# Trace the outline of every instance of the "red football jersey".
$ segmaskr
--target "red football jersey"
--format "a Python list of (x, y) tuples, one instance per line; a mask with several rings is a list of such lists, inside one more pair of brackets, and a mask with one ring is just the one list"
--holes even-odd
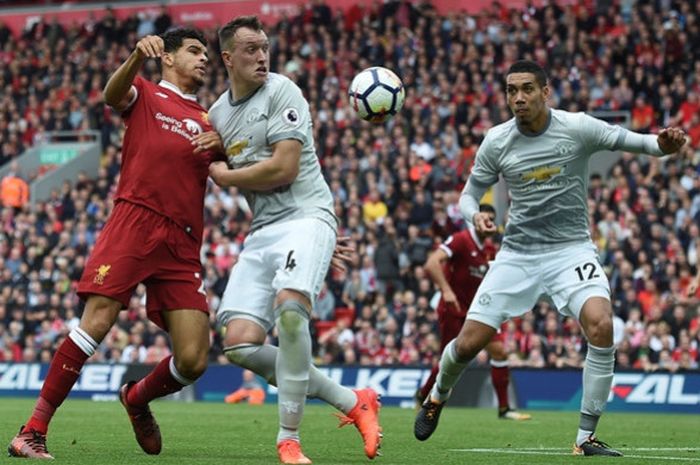
[(121, 174), (115, 200), (123, 200), (144, 206), (170, 219), (183, 228), (201, 244), (203, 229), (203, 208), (209, 164), (216, 159), (224, 160), (224, 156), (209, 152), (194, 154), (191, 140), (197, 134), (212, 130), (206, 110), (191, 96), (183, 95), (178, 88), (165, 81), (157, 85), (137, 76), (133, 82), (138, 94), (134, 103), (123, 113), (126, 129), (123, 142)]
[[(492, 242), (488, 240), (483, 244), (479, 243), (475, 233), (468, 230), (463, 230), (452, 235), (440, 246), (450, 257), (443, 269), (447, 281), (457, 297), (462, 313), (466, 313), (477, 290), (488, 268), (488, 262), (494, 258), (496, 250)], [(445, 302), (441, 299), (438, 306), (445, 307)], [(453, 307), (449, 305), (449, 310), (454, 311)]]

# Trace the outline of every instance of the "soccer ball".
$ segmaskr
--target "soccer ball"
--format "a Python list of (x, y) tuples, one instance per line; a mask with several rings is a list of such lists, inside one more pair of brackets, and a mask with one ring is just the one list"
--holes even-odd
[(386, 68), (380, 67), (370, 67), (357, 74), (350, 85), (349, 92), (349, 98), (350, 104), (359, 117), (373, 123), (382, 123), (395, 116), (402, 107), (405, 99), (405, 91), (402, 82), (394, 72)]

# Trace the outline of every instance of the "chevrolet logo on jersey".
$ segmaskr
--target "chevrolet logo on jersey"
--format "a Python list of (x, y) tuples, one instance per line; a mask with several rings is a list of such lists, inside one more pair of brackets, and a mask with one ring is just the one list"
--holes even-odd
[(544, 182), (549, 180), (553, 177), (561, 173), (563, 169), (562, 167), (550, 167), (546, 166), (544, 167), (539, 167), (527, 172), (521, 174), (521, 179), (527, 182), (533, 180), (539, 182)]
[(249, 143), (249, 139), (240, 139), (235, 141), (230, 145), (226, 148), (226, 154), (231, 157), (234, 157), (238, 155), (247, 147)]

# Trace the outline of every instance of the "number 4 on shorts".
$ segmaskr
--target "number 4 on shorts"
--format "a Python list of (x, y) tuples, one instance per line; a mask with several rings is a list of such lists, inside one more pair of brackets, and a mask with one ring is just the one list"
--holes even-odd
[(290, 250), (287, 256), (286, 264), (285, 266), (285, 270), (292, 271), (296, 266), (296, 262), (293, 257), (294, 250)]

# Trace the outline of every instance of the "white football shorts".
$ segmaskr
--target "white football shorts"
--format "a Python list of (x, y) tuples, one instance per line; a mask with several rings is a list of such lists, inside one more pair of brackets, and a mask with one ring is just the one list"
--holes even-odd
[(595, 247), (592, 243), (579, 243), (543, 253), (519, 253), (505, 248), (498, 252), (478, 289), (467, 314), (467, 319), (475, 320), (498, 329), (504, 321), (521, 315), (532, 309), (541, 295), (548, 295), (562, 315), (575, 317), (578, 321), (582, 305), (591, 297), (601, 297), (610, 300), (610, 288), (608, 279), (598, 259)]
[(244, 241), (243, 248), (231, 273), (217, 313), (218, 324), (225, 326), (231, 319), (242, 318), (258, 323), (267, 331), (274, 326), (275, 319), (273, 306), (276, 294), (283, 289), (295, 290), (307, 296), (313, 304), (318, 296), (329, 267), (336, 243), (336, 231), (323, 221), (313, 218), (303, 218), (265, 226), (251, 233)]

